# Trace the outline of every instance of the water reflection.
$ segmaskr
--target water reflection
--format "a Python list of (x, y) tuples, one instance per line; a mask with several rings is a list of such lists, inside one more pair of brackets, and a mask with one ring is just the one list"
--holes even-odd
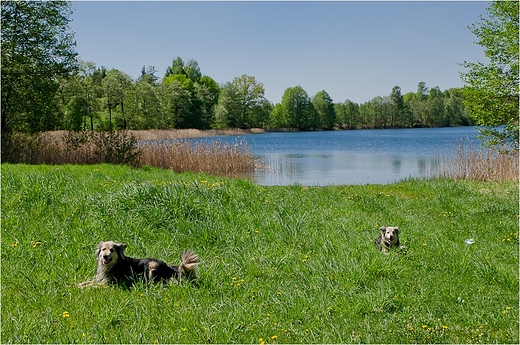
[[(479, 142), (476, 138), (478, 131), (472, 127), (460, 127), (458, 128), (409, 129), (314, 132), (253, 134), (245, 137), (256, 159), (263, 168), (255, 171), (248, 178), (261, 185), (288, 185), (297, 183), (304, 185), (360, 184), (381, 184), (394, 182), (410, 177), (427, 177), (440, 154), (451, 154), (463, 137), (478, 146)], [(219, 137), (219, 140), (237, 140), (233, 137)]]

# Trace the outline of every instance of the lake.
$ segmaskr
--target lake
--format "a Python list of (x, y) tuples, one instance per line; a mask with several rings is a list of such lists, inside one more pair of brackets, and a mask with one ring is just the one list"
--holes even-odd
[(432, 163), (439, 155), (450, 156), (459, 145), (462, 139), (466, 145), (468, 140), (476, 147), (480, 147), (480, 141), (475, 137), (480, 133), (473, 127), (453, 127), (445, 128), (354, 130), (308, 132), (277, 132), (245, 135), (238, 137), (215, 137), (196, 140), (218, 140), (229, 142), (245, 139), (249, 145), (256, 159), (264, 164), (267, 168), (257, 170), (249, 178), (261, 185), (284, 185), (299, 184), (307, 186), (317, 186), (347, 184), (383, 184), (395, 182), (410, 177), (427, 177)]

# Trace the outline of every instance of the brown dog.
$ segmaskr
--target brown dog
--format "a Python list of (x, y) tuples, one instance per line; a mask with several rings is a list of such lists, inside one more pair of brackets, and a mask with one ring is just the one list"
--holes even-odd
[(389, 227), (383, 226), (380, 228), (381, 234), (375, 241), (381, 251), (385, 253), (389, 253), (389, 248), (396, 247), (400, 245), (399, 238), (399, 227)]
[(199, 259), (197, 255), (191, 251), (184, 250), (181, 256), (181, 261), (179, 266), (170, 266), (161, 260), (149, 258), (141, 259), (137, 259), (126, 256), (124, 252), (127, 246), (127, 244), (108, 241), (99, 243), (96, 252), (98, 264), (95, 278), (95, 282), (80, 283), (80, 287), (89, 285), (111, 283), (130, 283), (136, 279), (143, 278), (148, 281), (156, 282), (161, 281), (166, 282), (173, 278), (180, 282), (182, 279), (193, 280), (197, 279), (196, 268), (199, 263)]

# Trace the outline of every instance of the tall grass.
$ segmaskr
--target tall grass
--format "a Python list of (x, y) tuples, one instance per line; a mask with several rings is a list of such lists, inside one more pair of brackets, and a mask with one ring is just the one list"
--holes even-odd
[(519, 169), (519, 156), (518, 152), (506, 153), (502, 153), (495, 150), (483, 148), (476, 148), (470, 143), (461, 142), (452, 155), (439, 155), (436, 161), (431, 166), (431, 170), (430, 175), (435, 178), (448, 178), (457, 180), (462, 179), (469, 179), (479, 181), (498, 181), (505, 180), (518, 181), (520, 172)]
[[(269, 343), (519, 343), (519, 302), (518, 183), (510, 181), (494, 182), (435, 180), (409, 180), (390, 185), (336, 186), (314, 188), (301, 186), (265, 187), (242, 180), (188, 173), (181, 174), (149, 167), (137, 169), (121, 165), (63, 166), (3, 164), (1, 184), (1, 343)], [(119, 287), (78, 289), (77, 283), (93, 278), (96, 265), (93, 252), (98, 241), (111, 240), (128, 242), (127, 255), (135, 257), (157, 257), (175, 265), (183, 248), (193, 249), (201, 258), (198, 284), (169, 285), (138, 283), (128, 289)], [(373, 245), (380, 225), (397, 225), (401, 228), (400, 239), (405, 248), (384, 255)]]
[(232, 176), (238, 173), (246, 173), (254, 171), (255, 167), (255, 161), (252, 153), (246, 141), (242, 140), (235, 143), (222, 143), (221, 141), (203, 142), (202, 141), (194, 143), (187, 141), (166, 141), (147, 143), (140, 146), (142, 153), (139, 159), (139, 165), (145, 165), (163, 168), (172, 170), (176, 172), (183, 172), (187, 171), (196, 172), (202, 172), (220, 175)]
[[(242, 140), (232, 144), (221, 143), (220, 141), (191, 143), (187, 141), (177, 140), (162, 140), (151, 143), (145, 141), (140, 145), (132, 133), (123, 131), (105, 132), (73, 132), (57, 131), (30, 135), (15, 133), (2, 140), (2, 162), (37, 164), (97, 164), (101, 163), (126, 164), (137, 167), (145, 165), (169, 169), (178, 172), (191, 171), (230, 176), (237, 174), (244, 175), (251, 174), (258, 165), (255, 161), (247, 142)], [(173, 132), (180, 136), (196, 136), (192, 131), (202, 132), (195, 130)], [(151, 131), (152, 135), (147, 137), (142, 132), (140, 138), (152, 138), (158, 134)], [(235, 133), (229, 131), (220, 133)], [(211, 131), (213, 135), (218, 131)]]

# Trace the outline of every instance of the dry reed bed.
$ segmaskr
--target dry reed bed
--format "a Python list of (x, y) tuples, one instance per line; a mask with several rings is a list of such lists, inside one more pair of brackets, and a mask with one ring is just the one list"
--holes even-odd
[(244, 129), (233, 128), (235, 129), (217, 130), (213, 129), (209, 130), (187, 129), (150, 130), (132, 130), (128, 131), (130, 135), (132, 135), (139, 141), (150, 141), (195, 138), (209, 137), (214, 136), (236, 136), (248, 134), (263, 133), (266, 131), (260, 128)]
[[(37, 164), (98, 164), (102, 163), (121, 164), (126, 164), (138, 167), (145, 165), (169, 169), (179, 172), (188, 171), (230, 176), (236, 173), (245, 174), (253, 172), (256, 167), (253, 155), (246, 141), (242, 140), (232, 144), (226, 144), (219, 141), (193, 143), (187, 140), (180, 140), (148, 141), (138, 142), (134, 136), (127, 132), (74, 132), (57, 131), (28, 135), (17, 134), (10, 136), (9, 140), (3, 140), (2, 153), (2, 162)], [(185, 131), (184, 135), (195, 134)]]
[(520, 172), (519, 169), (519, 152), (505, 153), (500, 153), (497, 151), (489, 149), (476, 148), (471, 145), (466, 146), (461, 143), (453, 155), (447, 156), (439, 156), (436, 163), (431, 166), (431, 176), (435, 177), (455, 179), (468, 179), (480, 181), (500, 181), (505, 180), (518, 181)]
[(219, 141), (209, 142), (211, 143), (202, 142), (192, 143), (188, 141), (178, 141), (146, 143), (140, 146), (142, 153), (139, 159), (139, 164), (169, 169), (178, 172), (190, 171), (195, 172), (202, 172), (223, 175), (232, 175), (236, 173), (252, 172), (255, 168), (254, 158), (246, 141), (242, 140), (233, 144), (223, 143)]

